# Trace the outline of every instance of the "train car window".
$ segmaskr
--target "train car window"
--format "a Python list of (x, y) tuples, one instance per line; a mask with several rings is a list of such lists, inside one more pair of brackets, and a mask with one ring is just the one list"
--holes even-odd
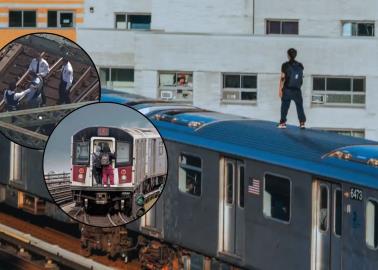
[(74, 149), (73, 150), (73, 155), (74, 155), (73, 159), (73, 163), (76, 164), (89, 164), (89, 142), (87, 141), (83, 142), (74, 142), (73, 145)]
[(264, 184), (263, 207), (263, 212), (265, 216), (275, 219), (280, 221), (289, 222), (290, 218), (291, 210), (291, 183), (289, 179), (270, 174), (266, 174)]
[(122, 164), (129, 163), (130, 161), (130, 144), (127, 142), (117, 142), (116, 148), (117, 158), (117, 164)]
[(181, 154), (179, 158), (179, 190), (182, 192), (188, 193), (192, 195), (199, 196), (201, 195), (201, 187), (202, 167), (202, 163), (200, 158), (193, 156), (185, 154)]
[(240, 166), (239, 169), (239, 201), (239, 207), (244, 208), (244, 166)]
[(340, 188), (337, 188), (334, 193), (334, 217), (334, 232), (337, 236), (341, 236), (342, 232), (342, 192)]
[(367, 201), (366, 210), (366, 242), (367, 246), (371, 248), (376, 249), (378, 248), (378, 201), (377, 201), (370, 199)]
[(234, 178), (234, 167), (232, 163), (227, 163), (227, 170), (226, 189), (226, 202), (229, 204), (233, 204), (233, 199), (234, 189), (233, 191), (234, 186), (233, 182)]
[(329, 214), (328, 199), (328, 187), (326, 186), (321, 185), (320, 187), (319, 200), (319, 218), (318, 216), (319, 224), (319, 229), (324, 232), (328, 230), (328, 218)]

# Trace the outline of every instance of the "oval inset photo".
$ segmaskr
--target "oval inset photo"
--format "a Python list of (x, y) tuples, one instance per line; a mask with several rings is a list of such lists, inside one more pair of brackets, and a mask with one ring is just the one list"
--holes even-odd
[(164, 143), (159, 133), (150, 121), (143, 115), (130, 107), (113, 103), (96, 103), (85, 106), (74, 111), (67, 116), (58, 124), (48, 140), (45, 150), (43, 160), (45, 183), (52, 198), (59, 207), (73, 219), (88, 225), (102, 227), (112, 227), (126, 224), (144, 215), (155, 203), (163, 190), (167, 175), (167, 155)]
[(91, 102), (100, 100), (100, 86), (98, 73), (94, 64), (86, 52), (74, 42), (64, 37), (48, 33), (36, 33), (23, 36), (13, 41), (0, 50), (0, 130), (7, 138), (20, 145), (36, 149), (43, 149), (49, 136), (56, 125), (63, 117), (75, 109)]

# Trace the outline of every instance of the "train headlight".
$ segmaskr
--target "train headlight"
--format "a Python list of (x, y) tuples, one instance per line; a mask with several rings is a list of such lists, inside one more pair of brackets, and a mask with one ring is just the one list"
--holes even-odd
[(84, 175), (80, 173), (79, 175), (78, 173), (78, 179), (82, 180), (84, 177)]
[(126, 180), (126, 175), (122, 175), (121, 178), (121, 180)]
[(139, 206), (143, 206), (144, 204), (144, 199), (145, 201), (143, 194), (138, 194), (140, 195), (137, 195), (135, 200), (137, 205)]

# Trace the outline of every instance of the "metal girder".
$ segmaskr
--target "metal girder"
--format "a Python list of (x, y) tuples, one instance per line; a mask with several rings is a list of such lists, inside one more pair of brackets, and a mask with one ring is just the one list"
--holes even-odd
[(39, 149), (43, 149), (50, 134), (51, 130), (51, 125), (55, 126), (60, 120), (73, 110), (82, 106), (89, 104), (94, 102), (80, 102), (78, 103), (74, 103), (54, 106), (35, 108), (31, 109), (0, 113), (0, 131), (6, 136), (13, 141), (24, 146)]

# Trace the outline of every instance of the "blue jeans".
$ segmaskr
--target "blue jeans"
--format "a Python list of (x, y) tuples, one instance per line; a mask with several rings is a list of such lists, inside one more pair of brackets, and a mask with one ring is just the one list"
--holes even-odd
[(281, 104), (281, 116), (280, 123), (286, 123), (287, 119), (288, 110), (289, 110), (292, 99), (295, 103), (297, 111), (299, 122), (304, 122), (306, 121), (306, 117), (304, 112), (303, 103), (302, 93), (300, 89), (294, 89), (284, 88), (283, 90), (283, 94), (281, 99), (282, 103)]

